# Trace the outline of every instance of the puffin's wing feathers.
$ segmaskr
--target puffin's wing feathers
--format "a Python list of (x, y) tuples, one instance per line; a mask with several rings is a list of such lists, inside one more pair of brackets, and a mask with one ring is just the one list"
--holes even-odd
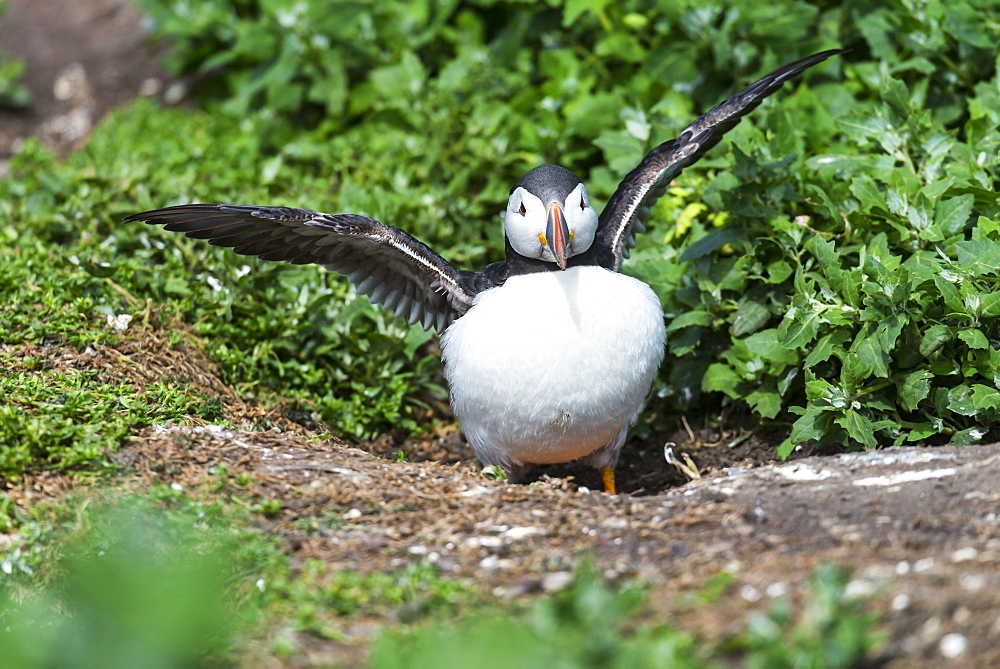
[(140, 221), (161, 225), (168, 230), (182, 232), (189, 237), (208, 240), (213, 245), (232, 248), (236, 253), (295, 264), (315, 263), (347, 277), (361, 294), (412, 324), (420, 322), (426, 330), (433, 326), (440, 332), (470, 308), (477, 291), (478, 273), (458, 270), (411, 235), (373, 219), (355, 214), (328, 214), (295, 208), (217, 204), (188, 204), (135, 214), (124, 218), (125, 222)]
[(602, 266), (617, 271), (635, 243), (635, 234), (644, 231), (644, 222), (650, 215), (650, 209), (682, 169), (698, 160), (747, 114), (758, 106), (762, 100), (780, 88), (783, 83), (806, 69), (846, 50), (834, 49), (815, 54), (779, 68), (729, 98), (693, 122), (677, 137), (654, 148), (622, 182), (601, 214), (595, 245), (598, 249), (598, 261)]

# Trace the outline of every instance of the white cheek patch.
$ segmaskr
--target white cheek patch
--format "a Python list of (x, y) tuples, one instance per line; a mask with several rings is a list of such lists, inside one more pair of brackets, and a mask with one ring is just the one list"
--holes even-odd
[[(598, 222), (598, 215), (590, 203), (584, 186), (581, 182), (570, 194), (564, 204), (564, 210), (567, 223), (572, 235), (569, 251), (570, 256), (585, 252), (593, 243), (596, 233)], [(580, 207), (582, 200), (584, 207)]]
[[(507, 237), (515, 251), (526, 257), (554, 261), (554, 257), (548, 247), (543, 245), (539, 236), (545, 232), (546, 216), (545, 207), (540, 199), (523, 188), (519, 187), (511, 194), (505, 215), (504, 230)], [(522, 204), (524, 208), (524, 214), (520, 213)]]

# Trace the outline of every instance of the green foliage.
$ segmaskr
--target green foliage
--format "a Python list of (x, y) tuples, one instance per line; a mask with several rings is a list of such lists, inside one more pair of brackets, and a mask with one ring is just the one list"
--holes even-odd
[(779, 600), (768, 614), (756, 614), (751, 617), (745, 642), (749, 651), (745, 665), (748, 669), (781, 668), (785, 667), (827, 669), (854, 667), (861, 666), (882, 641), (881, 635), (871, 629), (876, 617), (863, 611), (862, 602), (847, 598), (845, 594), (849, 576), (844, 570), (824, 564), (810, 576), (810, 596), (797, 620), (788, 600)]
[(821, 7), (803, 2), (657, 3), (552, 0), (545, 6), (500, 2), (355, 3), (333, 7), (288, 1), (215, 1), (197, 18), (180, 2), (148, 3), (161, 33), (177, 45), (171, 64), (177, 71), (204, 75), (214, 95), (246, 115), (258, 108), (278, 126), (265, 136), (286, 160), (321, 161), (338, 173), (340, 204), (404, 226), (461, 264), (497, 258), (497, 236), (464, 222), (489, 220), (518, 173), (542, 161), (558, 162), (583, 173), (596, 200), (604, 199), (644, 152), (755, 75), (805, 53), (837, 43), (855, 52), (807, 74), (813, 84), (783, 91), (734, 132), (730, 153), (718, 150), (684, 175), (660, 205), (627, 270), (652, 284), (662, 296), (670, 321), (670, 351), (657, 396), (668, 401), (667, 414), (726, 396), (764, 419), (795, 423), (782, 455), (804, 441), (854, 448), (938, 439), (970, 444), (982, 438), (996, 419), (997, 325), (991, 290), (997, 279), (995, 175), (998, 149), (996, 26), (1000, 13), (992, 2), (932, 3), (917, 9), (898, 1)]
[(77, 510), (67, 521), (57, 549), (43, 567), (44, 584), (0, 587), (0, 653), (10, 667), (120, 667), (151, 666), (164, 667), (221, 666), (228, 663), (236, 633), (256, 615), (256, 608), (242, 609), (237, 603), (246, 597), (232, 583), (248, 579), (251, 570), (261, 567), (268, 552), (256, 534), (235, 530), (218, 507), (192, 502), (170, 494), (154, 509), (151, 497), (131, 498), (109, 508)]
[[(12, 178), (0, 185), (2, 215), (16, 224), (2, 232), (6, 244), (0, 245), (0, 286), (6, 301), (0, 308), (0, 341), (6, 343), (67, 344), (81, 348), (109, 341), (108, 317), (142, 314), (145, 300), (167, 305), (166, 316), (184, 318), (206, 341), (210, 356), (221, 365), (225, 381), (247, 389), (262, 387), (300, 400), (343, 436), (369, 437), (393, 427), (415, 430), (414, 412), (445, 396), (434, 377), (438, 359), (416, 355), (431, 335), (404, 325), (353, 296), (346, 282), (315, 268), (290, 268), (252, 260), (140, 225), (124, 226), (117, 222), (139, 202), (147, 208), (154, 206), (150, 192), (176, 192), (182, 200), (214, 200), (227, 191), (232, 199), (289, 199), (282, 189), (252, 197), (245, 190), (269, 161), (254, 133), (227, 117), (164, 112), (142, 102), (107, 119), (85, 148), (60, 165), (33, 141), (10, 161)], [(319, 202), (328, 184), (310, 166), (284, 167), (286, 189), (294, 186)]]
[(670, 349), (650, 412), (656, 417), (731, 402), (793, 429), (782, 453), (805, 441), (849, 449), (928, 440), (974, 443), (995, 423), (997, 234), (998, 83), (995, 35), (999, 11), (993, 3), (844, 3), (828, 6), (796, 1), (765, 5), (748, 0), (658, 3), (551, 0), (545, 4), (447, 0), (335, 3), (288, 0), (145, 1), (159, 36), (172, 42), (170, 65), (204, 82), (206, 111), (162, 111), (142, 102), (107, 119), (84, 150), (60, 165), (30, 142), (11, 162), (11, 177), (0, 184), (0, 216), (11, 222), (0, 246), (0, 287), (13, 297), (0, 308), (0, 338), (90, 346), (107, 338), (104, 316), (136, 312), (147, 299), (191, 324), (228, 380), (247, 395), (258, 389), (285, 396), (292, 407), (314, 411), (338, 434), (362, 439), (393, 428), (413, 431), (444, 403), (430, 338), (356, 299), (344, 280), (321, 271), (260, 263), (163, 231), (117, 224), (124, 213), (191, 201), (255, 202), (364, 213), (409, 230), (459, 266), (480, 266), (502, 256), (498, 213), (515, 178), (540, 162), (560, 162), (581, 174), (598, 204), (648, 149), (767, 69), (834, 44), (854, 51), (818, 66), (757, 110), (702, 162), (685, 172), (660, 203), (626, 270), (649, 282), (661, 296), (670, 322)]
[[(214, 421), (222, 417), (221, 406), (216, 398), (209, 398), (158, 381), (145, 390), (138, 390), (122, 379), (106, 378), (97, 371), (58, 372), (41, 368), (21, 371), (10, 371), (0, 376), (0, 395), (6, 400), (0, 406), (0, 476), (13, 477), (23, 472), (44, 469), (82, 469), (107, 464), (107, 454), (128, 436), (148, 425), (194, 417)], [(24, 362), (11, 360), (0, 354), (0, 364), (10, 367)]]
[(11, 60), (0, 57), (0, 106), (17, 107), (27, 106), (31, 97), (29, 91), (20, 81), (26, 66), (25, 62), (20, 60)]
[[(995, 86), (978, 85), (959, 128), (943, 129), (927, 104), (927, 81), (910, 87), (884, 71), (863, 84), (884, 99), (872, 112), (855, 112), (839, 121), (852, 152), (813, 155), (802, 165), (787, 158), (761, 167), (748, 155), (774, 156), (774, 146), (792, 142), (787, 117), (795, 117), (790, 105), (772, 115), (773, 138), (746, 132), (734, 148), (735, 164), (727, 195), (732, 224), (710, 232), (689, 247), (680, 259), (689, 261), (685, 273), (663, 273), (669, 311), (682, 314), (672, 323), (675, 381), (746, 402), (762, 419), (781, 417), (786, 410), (798, 417), (779, 453), (786, 456), (797, 443), (808, 441), (852, 448), (923, 441), (933, 437), (957, 443), (976, 443), (998, 420), (997, 384), (1000, 379), (1000, 315), (995, 292), (1000, 275), (1000, 210), (995, 193), (1000, 137)], [(704, 195), (710, 206), (719, 200), (711, 184)]]
[(346, 620), (364, 616), (393, 617), (407, 624), (428, 619), (452, 619), (460, 613), (485, 604), (472, 584), (443, 575), (429, 562), (412, 564), (391, 572), (362, 573), (352, 570), (335, 568), (316, 560), (308, 560), (294, 573), (278, 573), (267, 583), (263, 600), (272, 619), (300, 634), (335, 639), (340, 637)]

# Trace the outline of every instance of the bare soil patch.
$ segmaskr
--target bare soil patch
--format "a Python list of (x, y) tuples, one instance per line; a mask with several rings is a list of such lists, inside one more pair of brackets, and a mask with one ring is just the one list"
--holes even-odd
[(32, 101), (26, 109), (0, 109), (0, 160), (5, 161), (25, 137), (37, 137), (61, 155), (83, 144), (95, 123), (109, 111), (141, 95), (161, 95), (168, 79), (156, 64), (156, 53), (142, 45), (145, 38), (140, 25), (142, 14), (127, 0), (6, 0), (6, 13), (0, 21), (0, 45), (6, 57), (24, 59), (27, 63), (24, 83), (31, 93)]

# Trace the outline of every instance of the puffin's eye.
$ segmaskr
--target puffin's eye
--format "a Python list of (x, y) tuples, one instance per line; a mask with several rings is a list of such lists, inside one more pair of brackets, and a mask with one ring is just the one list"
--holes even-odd
[(581, 195), (580, 207), (581, 209), (582, 210), (586, 208), (586, 204), (585, 199), (583, 195)]
[(519, 206), (519, 208), (518, 213), (523, 216), (526, 214), (526, 209), (522, 201)]

